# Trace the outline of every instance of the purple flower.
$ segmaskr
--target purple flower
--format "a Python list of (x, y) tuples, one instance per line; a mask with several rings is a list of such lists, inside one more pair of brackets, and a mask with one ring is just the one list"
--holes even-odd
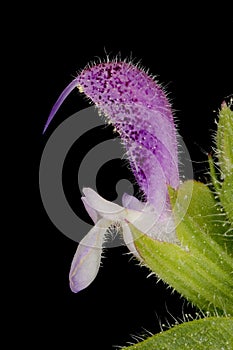
[(83, 200), (85, 206), (95, 225), (91, 231), (86, 235), (79, 245), (71, 267), (70, 277), (71, 289), (76, 292), (86, 287), (95, 277), (100, 265), (102, 248), (107, 232), (113, 229), (122, 234), (125, 242), (135, 257), (140, 258), (134, 246), (130, 230), (126, 222), (131, 222), (143, 232), (157, 239), (171, 242), (176, 241), (174, 225), (171, 217), (167, 186), (178, 187), (179, 183), (177, 141), (175, 127), (170, 104), (164, 92), (154, 79), (141, 69), (131, 63), (112, 61), (85, 68), (68, 86), (62, 93), (53, 107), (45, 127), (45, 131), (61, 104), (71, 91), (76, 87), (89, 98), (97, 107), (106, 120), (114, 125), (125, 147), (131, 168), (137, 181), (145, 196), (143, 204), (133, 197), (125, 194), (122, 201), (123, 207), (118, 206), (103, 199), (91, 189), (85, 189)]

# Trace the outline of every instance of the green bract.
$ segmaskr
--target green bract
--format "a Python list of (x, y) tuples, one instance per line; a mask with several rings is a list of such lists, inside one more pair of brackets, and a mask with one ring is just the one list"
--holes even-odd
[(222, 107), (219, 113), (218, 129), (217, 132), (216, 139), (217, 153), (219, 164), (220, 165), (223, 177), (224, 177), (228, 174), (232, 174), (233, 170), (233, 113), (230, 108), (230, 107), (223, 103)]
[(229, 232), (229, 237), (231, 231), (231, 237), (233, 234), (233, 172), (232, 174), (226, 175), (226, 176), (222, 185), (222, 187), (220, 193), (220, 199), (227, 216), (229, 220), (231, 225), (231, 229)]
[(233, 318), (229, 318), (223, 317), (219, 318), (215, 317), (211, 317), (184, 323), (174, 327), (169, 330), (153, 336), (140, 343), (127, 347), (127, 350), (154, 350), (152, 349), (161, 350), (180, 350), (184, 349), (189, 350), (205, 350), (209, 349), (214, 350), (233, 350)]
[(229, 236), (233, 236), (233, 112), (224, 104), (219, 114), (219, 118), (217, 136), (216, 135), (217, 154), (222, 177), (223, 181), (219, 190), (219, 196), (224, 209), (231, 224), (231, 229), (228, 234)]
[[(135, 246), (143, 261), (153, 272), (190, 301), (202, 310), (212, 311), (214, 313), (216, 309), (223, 312), (233, 315), (233, 259), (227, 254), (226, 249), (227, 242), (223, 239), (225, 230), (228, 230), (228, 225), (223, 226), (219, 220), (219, 208), (215, 204), (214, 198), (208, 187), (201, 183), (188, 181), (181, 185), (178, 191), (170, 190), (170, 195), (174, 218), (177, 224), (176, 231), (181, 244), (179, 245), (155, 240), (143, 234), (131, 225), (131, 229), (135, 239)], [(186, 205), (186, 201), (191, 201), (187, 209)]]

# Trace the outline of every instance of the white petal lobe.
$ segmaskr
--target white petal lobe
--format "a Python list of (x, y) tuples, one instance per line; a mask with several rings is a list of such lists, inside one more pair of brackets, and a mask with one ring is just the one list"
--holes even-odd
[(76, 252), (71, 265), (70, 276), (69, 274), (70, 283), (70, 287), (73, 292), (76, 293), (87, 287), (95, 278), (98, 272), (100, 265), (102, 252), (102, 248), (104, 241), (106, 231), (110, 224), (110, 222), (104, 219), (100, 219), (97, 223), (88, 233), (82, 240), (79, 245)]

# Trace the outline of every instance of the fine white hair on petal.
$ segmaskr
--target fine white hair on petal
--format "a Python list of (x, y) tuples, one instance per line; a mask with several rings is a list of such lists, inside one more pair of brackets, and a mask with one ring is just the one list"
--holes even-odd
[(104, 241), (107, 229), (111, 224), (111, 222), (105, 219), (100, 219), (97, 223), (80, 242), (72, 262), (69, 277), (71, 290), (76, 293), (87, 287), (95, 278), (98, 272), (100, 265), (102, 252), (102, 248)]
[(136, 257), (140, 260), (141, 260), (141, 258), (139, 254), (136, 249), (135, 245), (134, 244), (134, 240), (132, 234), (128, 225), (126, 222), (122, 222), (122, 226), (123, 238), (125, 243), (128, 248), (134, 255)]

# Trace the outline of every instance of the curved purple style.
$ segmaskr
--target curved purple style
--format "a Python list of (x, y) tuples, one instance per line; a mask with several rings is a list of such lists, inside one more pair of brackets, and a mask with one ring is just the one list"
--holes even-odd
[(77, 85), (76, 79), (72, 81), (63, 91), (54, 105), (50, 113), (47, 121), (45, 126), (43, 130), (43, 134), (44, 134), (53, 118), (56, 113), (64, 101), (74, 88), (78, 86)]

